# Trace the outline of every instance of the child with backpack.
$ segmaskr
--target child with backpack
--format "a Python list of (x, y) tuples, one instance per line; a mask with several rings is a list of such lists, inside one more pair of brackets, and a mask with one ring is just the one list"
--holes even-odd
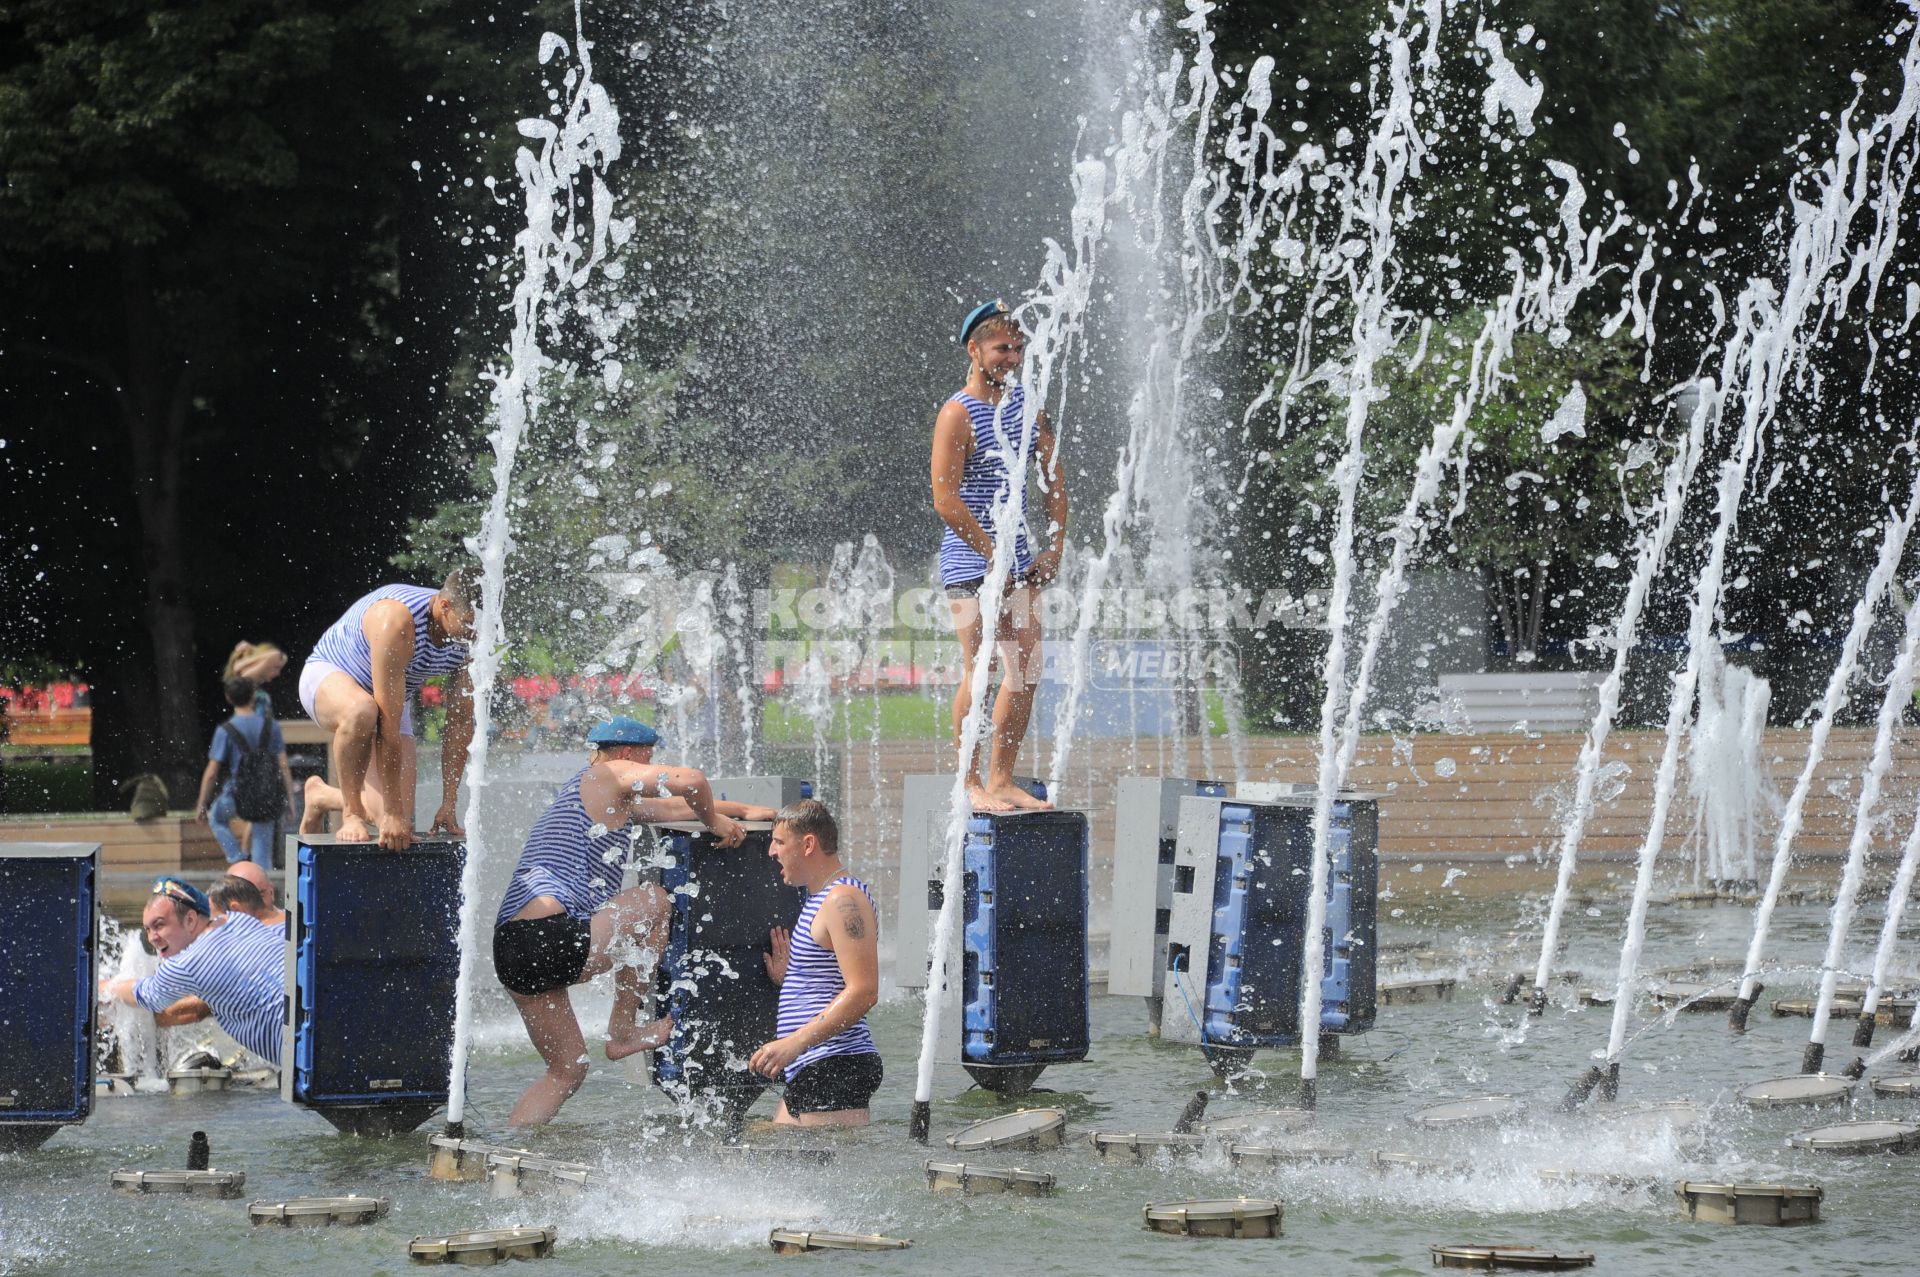
[[(256, 684), (245, 677), (232, 677), (224, 682), (224, 694), (233, 713), (213, 735), (196, 805), (195, 819), (209, 825), (230, 864), (249, 858), (264, 870), (273, 869), (272, 847), (276, 822), (283, 816), (291, 817), (292, 778), (279, 724), (255, 711)], [(243, 848), (229, 826), (235, 816), (250, 823), (247, 848)], [(209, 799), (224, 775), (217, 798)]]

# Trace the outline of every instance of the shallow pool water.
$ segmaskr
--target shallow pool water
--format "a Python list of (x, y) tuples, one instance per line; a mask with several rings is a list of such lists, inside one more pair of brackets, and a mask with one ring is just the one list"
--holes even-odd
[[(1565, 997), (1521, 1036), (1519, 1010), (1488, 1006), (1500, 970), (1532, 966), (1525, 945), (1499, 952), (1530, 907), (1488, 866), (1455, 885), (1398, 872), (1383, 908), (1385, 943), (1432, 942), (1408, 967), (1461, 978), (1454, 1001), (1381, 1007), (1377, 1028), (1322, 1064), (1319, 1130), (1355, 1149), (1422, 1153), (1468, 1164), (1448, 1174), (1383, 1173), (1363, 1164), (1322, 1164), (1238, 1172), (1220, 1152), (1132, 1168), (1098, 1161), (1084, 1139), (1091, 1129), (1165, 1131), (1196, 1088), (1212, 1088), (1211, 1117), (1293, 1103), (1295, 1055), (1272, 1051), (1255, 1059), (1268, 1078), (1223, 1090), (1194, 1049), (1149, 1040), (1140, 999), (1097, 996), (1091, 1060), (1048, 1070), (1032, 1100), (1068, 1111), (1068, 1146), (1044, 1153), (950, 1155), (939, 1137), (1017, 1104), (973, 1089), (957, 1066), (939, 1072), (931, 1149), (906, 1139), (919, 1003), (893, 997), (873, 1017), (889, 1073), (871, 1130), (818, 1138), (839, 1152), (831, 1166), (732, 1164), (713, 1155), (709, 1136), (683, 1134), (666, 1099), (603, 1061), (554, 1127), (511, 1142), (612, 1170), (579, 1197), (491, 1198), (486, 1184), (447, 1184), (427, 1179), (427, 1139), (439, 1120), (393, 1140), (355, 1140), (264, 1092), (99, 1100), (94, 1116), (33, 1153), (0, 1157), (0, 1271), (15, 1273), (400, 1272), (412, 1236), (517, 1224), (554, 1224), (560, 1245), (539, 1270), (570, 1273), (731, 1273), (776, 1262), (765, 1238), (777, 1225), (889, 1234), (914, 1240), (907, 1253), (820, 1255), (777, 1262), (829, 1264), (837, 1271), (1107, 1274), (1167, 1270), (1397, 1273), (1430, 1270), (1430, 1243), (1502, 1242), (1595, 1252), (1608, 1274), (1911, 1271), (1920, 1158), (1818, 1156), (1787, 1149), (1786, 1133), (1846, 1110), (1747, 1111), (1730, 1100), (1733, 1086), (1796, 1071), (1809, 1022), (1767, 1014), (1772, 999), (1812, 989), (1809, 969), (1772, 977), (1747, 1037), (1731, 1036), (1721, 1015), (1680, 1015), (1670, 1026), (1641, 1011), (1624, 1070), (1621, 1102), (1689, 1097), (1714, 1108), (1699, 1148), (1553, 1109), (1606, 1038), (1607, 1012)], [(1681, 1178), (1813, 1181), (1827, 1189), (1821, 1224), (1796, 1230), (1692, 1224), (1677, 1209), (1670, 1183)], [(1139, 1212), (1145, 1201), (1238, 1194), (1283, 1199), (1286, 1235), (1278, 1240), (1192, 1240), (1144, 1231)], [(499, 1124), (538, 1064), (522, 1033), (493, 1008), (482, 1028), (472, 1073), (469, 1135), (508, 1142)], [(180, 1167), (193, 1130), (209, 1132), (216, 1167), (246, 1171), (247, 1191), (240, 1201), (124, 1196), (107, 1188), (112, 1169)], [(1649, 921), (1649, 965), (1741, 952), (1751, 910), (1660, 908)], [(370, 1227), (303, 1230), (248, 1227), (246, 1200), (352, 1192), (390, 1196), (393, 1213)], [(921, 1166), (929, 1156), (1051, 1171), (1059, 1180), (1052, 1198), (965, 1197), (927, 1192)], [(1565, 964), (1590, 984), (1611, 985), (1622, 905), (1613, 880), (1593, 876)], [(1431, 1100), (1497, 1093), (1526, 1097), (1530, 1118), (1503, 1129), (1440, 1133), (1412, 1128), (1406, 1114)], [(1784, 966), (1818, 962), (1826, 909), (1807, 903), (1783, 910), (1777, 952)], [(1549, 1184), (1537, 1172), (1552, 1167), (1647, 1174), (1664, 1184), (1656, 1193)], [(1852, 1114), (1920, 1118), (1920, 1104), (1867, 1098)], [(1836, 1020), (1829, 1053), (1836, 1067), (1851, 1058), (1851, 1021)], [(790, 1135), (750, 1128), (749, 1142), (785, 1142)], [(603, 1016), (604, 1001), (586, 997), (582, 1016)]]

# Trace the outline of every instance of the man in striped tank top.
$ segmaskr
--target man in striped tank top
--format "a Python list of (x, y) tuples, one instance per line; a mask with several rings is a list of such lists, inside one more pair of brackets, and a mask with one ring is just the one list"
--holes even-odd
[(810, 893), (791, 934), (777, 928), (771, 933), (772, 951), (765, 959), (769, 975), (779, 987), (778, 1038), (761, 1046), (750, 1059), (750, 1069), (761, 1075), (785, 1082), (784, 1097), (774, 1119), (778, 1125), (867, 1125), (870, 1101), (883, 1077), (881, 1061), (864, 1017), (877, 1001), (879, 983), (876, 911), (867, 884), (844, 872), (839, 856), (837, 823), (823, 803), (809, 798), (782, 808), (774, 818), (769, 850), (787, 884), (804, 887)]
[[(939, 409), (934, 429), (931, 468), (934, 509), (946, 525), (939, 551), (939, 568), (962, 653), (960, 680), (952, 706), (952, 726), (957, 754), (970, 701), (973, 664), (984, 634), (979, 599), (998, 539), (1012, 537), (1013, 562), (996, 629), (997, 662), (1003, 675), (993, 703), (986, 780), (980, 780), (978, 754), (966, 760), (969, 798), (975, 811), (1050, 807), (1015, 784), (1014, 768), (1027, 728), (1040, 675), (1038, 593), (1058, 574), (1069, 509), (1056, 444), (1045, 410), (1035, 413), (1032, 438), (1026, 439), (1024, 388), (1014, 380), (1024, 358), (1025, 335), (1003, 302), (990, 302), (975, 308), (964, 320), (959, 335), (971, 362), (965, 386)], [(1036, 458), (1051, 547), (1034, 555), (1024, 525), (1000, 528), (993, 513), (1018, 481), (1024, 491), (1026, 458)]]
[(588, 734), (593, 750), (588, 766), (560, 787), (551, 805), (536, 819), (497, 913), (493, 945), (495, 972), (519, 1011), (547, 1070), (526, 1089), (507, 1120), (515, 1127), (549, 1122), (587, 1076), (586, 1043), (571, 1002), (570, 988), (613, 970), (616, 990), (604, 1052), (613, 1061), (661, 1045), (672, 1031), (670, 1016), (641, 1023), (652, 968), (663, 951), (671, 903), (658, 885), (619, 889), (635, 825), (699, 819), (724, 846), (737, 846), (746, 836), (737, 821), (771, 819), (773, 810), (715, 799), (702, 771), (652, 763), (658, 736), (651, 727), (623, 714), (597, 726)]
[(398, 584), (383, 586), (360, 598), (323, 634), (302, 670), (298, 694), (308, 717), (332, 734), (332, 759), (340, 783), (337, 789), (315, 778), (307, 782), (301, 832), (319, 832), (329, 811), (343, 813), (338, 835), (342, 841), (369, 841), (376, 835), (382, 847), (401, 851), (414, 842), (415, 748), (412, 713), (421, 685), (434, 675), (451, 675), (442, 745), (443, 798), (429, 831), (461, 835), (455, 807), (473, 730), (472, 688), (468, 668), (481, 577), (475, 568), (460, 568), (448, 575), (440, 589)]

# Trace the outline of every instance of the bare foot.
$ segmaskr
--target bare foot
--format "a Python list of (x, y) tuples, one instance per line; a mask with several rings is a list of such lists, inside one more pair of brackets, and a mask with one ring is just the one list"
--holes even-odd
[(968, 785), (967, 792), (970, 806), (974, 812), (1001, 812), (1013, 809), (1013, 804), (997, 797), (983, 785), (973, 783)]
[(330, 808), (327, 796), (331, 788), (319, 776), (309, 776), (304, 783), (304, 805), (299, 830), (302, 834), (323, 833)]
[(635, 1025), (617, 1034), (610, 1035), (605, 1048), (606, 1057), (611, 1061), (618, 1060), (642, 1051), (656, 1048), (664, 1044), (671, 1035), (674, 1025), (671, 1015), (662, 1017), (643, 1025)]
[(1051, 801), (1035, 797), (1027, 791), (1016, 784), (1009, 781), (994, 785), (987, 792), (1001, 804), (999, 810), (1049, 810), (1053, 808)]
[(369, 822), (363, 818), (349, 814), (343, 814), (337, 837), (341, 842), (367, 842), (373, 840), (374, 832)]

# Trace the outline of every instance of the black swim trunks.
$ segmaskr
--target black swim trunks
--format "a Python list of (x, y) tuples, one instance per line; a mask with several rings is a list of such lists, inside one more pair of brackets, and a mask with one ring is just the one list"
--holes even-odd
[[(987, 579), (983, 576), (945, 585), (944, 590), (950, 600), (959, 600), (977, 598)], [(1033, 584), (1031, 573), (1011, 573), (1004, 594), (1009, 597), (1016, 590)]]
[(514, 993), (533, 996), (577, 983), (592, 952), (590, 922), (562, 913), (543, 917), (515, 919), (499, 924), (494, 934), (493, 949), (496, 972), (501, 984)]
[(827, 1056), (814, 1062), (786, 1082), (783, 1099), (790, 1115), (866, 1108), (883, 1079), (881, 1057), (874, 1052)]

